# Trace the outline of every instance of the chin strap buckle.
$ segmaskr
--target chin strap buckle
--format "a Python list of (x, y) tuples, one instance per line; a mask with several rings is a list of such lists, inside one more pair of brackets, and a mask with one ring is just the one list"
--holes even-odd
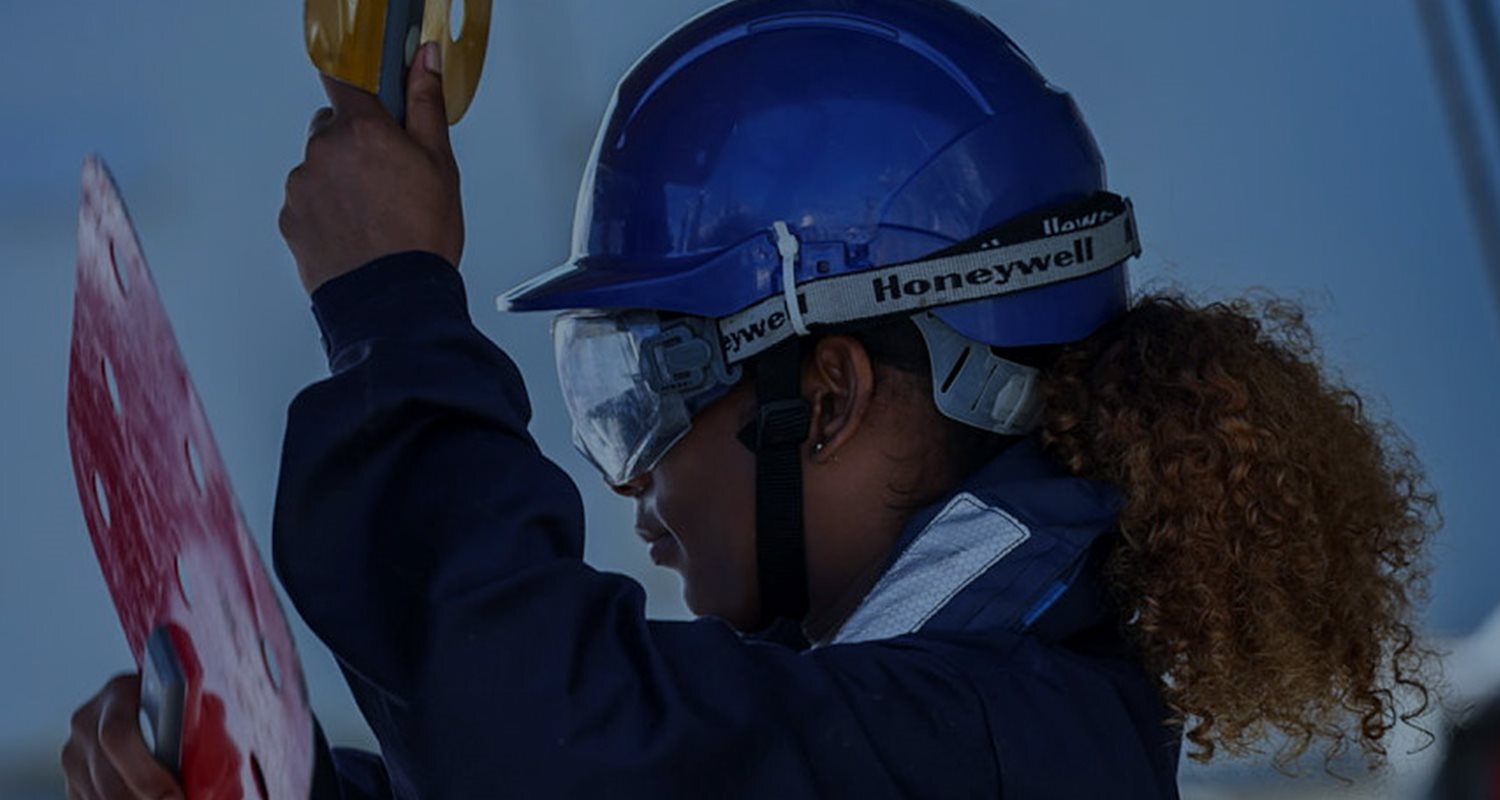
[(761, 405), (756, 418), (740, 430), (738, 438), (750, 451), (758, 453), (768, 449), (793, 445), (799, 445), (807, 439), (810, 425), (810, 406), (804, 398), (770, 401)]

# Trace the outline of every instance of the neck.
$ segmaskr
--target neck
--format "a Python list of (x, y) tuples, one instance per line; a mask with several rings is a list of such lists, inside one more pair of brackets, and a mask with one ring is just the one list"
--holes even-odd
[(808, 504), (808, 539), (809, 611), (803, 622), (803, 634), (814, 644), (827, 644), (857, 608), (885, 570), (893, 548), (914, 508), (899, 502), (902, 498), (891, 493), (887, 482), (883, 480), (865, 485), (835, 486), (825, 497), (865, 497), (873, 501), (857, 503), (837, 502)]
[(906, 522), (917, 509), (941, 498), (958, 486), (954, 476), (947, 475), (941, 460), (929, 457), (937, 411), (931, 407), (924, 421), (919, 414), (905, 414), (901, 423), (881, 426), (892, 433), (882, 437), (862, 437), (804, 473), (804, 504), (809, 592), (809, 611), (803, 622), (803, 633), (810, 643), (825, 644), (834, 638), (884, 572)]
[(841, 590), (824, 603), (812, 604), (802, 626), (802, 633), (812, 645), (819, 646), (829, 644), (848, 618), (852, 615), (883, 573), (889, 554), (889, 546), (876, 556), (872, 556), (862, 568), (845, 583)]

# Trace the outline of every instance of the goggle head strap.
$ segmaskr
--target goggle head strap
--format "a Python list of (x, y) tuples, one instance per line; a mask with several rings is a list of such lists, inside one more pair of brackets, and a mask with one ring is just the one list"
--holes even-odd
[[(908, 315), (932, 308), (1000, 297), (1068, 281), (1105, 271), (1141, 253), (1131, 205), (1126, 198), (1102, 191), (1080, 201), (998, 225), (973, 238), (919, 260), (795, 282), (794, 271), (783, 266), (780, 292), (716, 321), (727, 364), (735, 364), (755, 357), (781, 342), (812, 330), (889, 316)], [(779, 250), (784, 261), (797, 258), (798, 243), (783, 226), (776, 229)]]

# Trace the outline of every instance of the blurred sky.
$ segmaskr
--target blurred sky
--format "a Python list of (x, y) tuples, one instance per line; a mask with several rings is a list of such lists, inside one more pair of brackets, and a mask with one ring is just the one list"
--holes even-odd
[[(1437, 546), (1429, 626), (1442, 635), (1468, 633), (1500, 602), (1495, 454), (1500, 453), (1500, 333), (1413, 5), (1392, 0), (1228, 4), (1173, 0), (1142, 4), (973, 1), (1008, 31), (1055, 83), (1074, 92), (1108, 160), (1112, 187), (1134, 198), (1147, 254), (1135, 269), (1137, 285), (1170, 281), (1209, 298), (1260, 287), (1307, 301), (1330, 363), (1411, 436), (1440, 493), (1448, 524)], [(324, 99), (302, 49), (300, 3), (287, 0), (229, 3), (93, 0), (53, 3), (2, 0), (13, 35), (0, 56), (0, 338), (0, 642), (0, 684), (11, 689), (0, 715), (0, 769), (59, 747), (70, 710), (130, 662), (83, 527), (67, 451), (64, 404), (74, 262), (78, 170), (85, 153), (103, 154), (123, 190), (251, 527), (266, 541), (285, 405), (299, 388), (325, 374), (316, 330), (275, 224), (285, 173), (300, 160), (306, 122)], [(465, 268), (478, 324), (512, 353), (531, 382), (537, 439), (582, 483), (590, 517), (589, 557), (595, 565), (640, 576), (657, 615), (682, 614), (675, 578), (652, 569), (631, 530), (626, 503), (610, 495), (571, 449), (555, 383), (545, 317), (504, 317), (494, 311), (494, 294), (566, 257), (574, 194), (593, 133), (617, 77), (657, 38), (710, 3), (703, 0), (496, 0), (490, 57), (478, 99), (455, 133), (470, 228)], [(359, 736), (360, 724), (326, 652), (299, 627), (315, 707), (335, 739)]]

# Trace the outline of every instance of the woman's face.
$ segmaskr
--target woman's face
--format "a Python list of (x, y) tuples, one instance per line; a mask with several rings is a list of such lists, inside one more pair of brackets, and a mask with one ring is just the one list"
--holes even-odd
[[(802, 390), (810, 411), (808, 438), (802, 445), (802, 478), (809, 619), (834, 624), (847, 601), (859, 599), (870, 569), (881, 566), (908, 513), (888, 495), (897, 469), (902, 483), (910, 483), (910, 458), (892, 459), (891, 454), (920, 450), (936, 423), (937, 412), (928, 398), (917, 404), (899, 401), (905, 394), (887, 391), (883, 403), (874, 402), (874, 369), (861, 343), (849, 336), (823, 337), (803, 365)], [(614, 489), (636, 501), (636, 531), (650, 544), (653, 561), (682, 575), (686, 603), (695, 614), (721, 618), (743, 632), (762, 627), (756, 553), (756, 455), (739, 441), (738, 434), (754, 417), (757, 405), (754, 380), (746, 380), (696, 416), (690, 431), (646, 474)]]
[(739, 430), (753, 418), (755, 404), (753, 386), (743, 383), (695, 417), (692, 429), (647, 473), (614, 489), (636, 501), (636, 531), (649, 545), (653, 562), (677, 571), (683, 579), (685, 604), (697, 615), (721, 618), (739, 630), (753, 630), (759, 622), (755, 548), (755, 455), (736, 438)]

